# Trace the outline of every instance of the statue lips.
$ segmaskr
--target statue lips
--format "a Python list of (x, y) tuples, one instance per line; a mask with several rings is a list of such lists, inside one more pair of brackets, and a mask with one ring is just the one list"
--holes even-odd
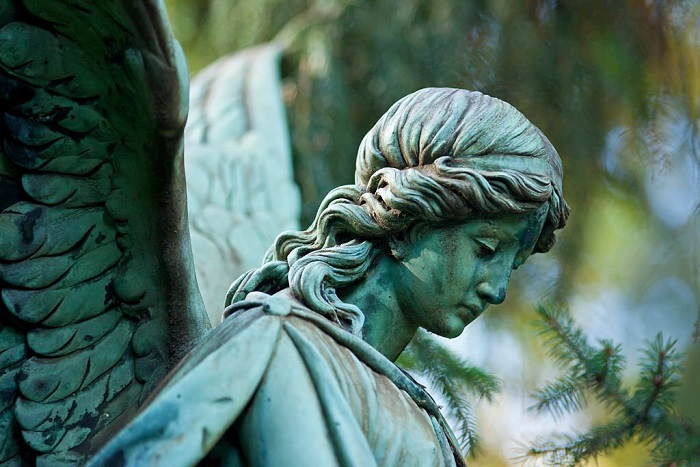
[(486, 306), (480, 306), (469, 304), (460, 304), (457, 308), (458, 312), (458, 316), (464, 320), (467, 325), (472, 322), (481, 315), (481, 313), (485, 310)]

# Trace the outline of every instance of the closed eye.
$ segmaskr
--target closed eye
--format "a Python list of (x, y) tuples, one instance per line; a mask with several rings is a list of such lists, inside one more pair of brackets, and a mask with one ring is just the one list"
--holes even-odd
[(476, 251), (477, 256), (484, 258), (488, 258), (492, 257), (496, 253), (498, 246), (498, 242), (490, 239), (476, 238), (475, 240), (477, 248)]

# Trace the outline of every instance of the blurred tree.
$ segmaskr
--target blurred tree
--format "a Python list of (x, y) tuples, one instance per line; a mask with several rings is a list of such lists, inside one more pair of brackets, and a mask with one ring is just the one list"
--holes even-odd
[[(484, 317), (490, 329), (506, 328), (528, 345), (531, 360), (540, 361), (544, 353), (528, 336), (524, 323), (535, 318), (528, 300), (566, 304), (577, 299), (585, 311), (609, 290), (631, 309), (617, 314), (638, 323), (646, 301), (655, 300), (655, 314), (667, 316), (662, 325), (678, 318), (682, 330), (700, 326), (690, 307), (700, 312), (700, 224), (698, 220), (700, 148), (700, 35), (698, 31), (700, 3), (695, 0), (527, 0), (519, 3), (502, 0), (381, 0), (167, 0), (175, 32), (185, 48), (193, 72), (223, 54), (264, 41), (277, 40), (284, 48), (284, 92), (292, 136), (296, 179), (302, 189), (304, 225), (312, 219), (321, 198), (332, 187), (352, 181), (355, 153), (363, 135), (393, 102), (416, 89), (429, 86), (448, 86), (479, 90), (512, 103), (547, 134), (562, 156), (565, 168), (565, 195), (574, 212), (552, 259), (529, 262), (516, 276), (507, 305)], [(645, 323), (656, 323), (650, 311)], [(590, 314), (573, 318), (593, 321)], [(681, 393), (679, 401), (692, 400)]]
[(279, 38), (287, 48), (285, 64), (287, 106), (294, 146), (297, 179), (304, 195), (303, 225), (311, 221), (320, 200), (330, 188), (351, 181), (356, 149), (364, 133), (395, 100), (423, 86), (448, 86), (478, 89), (512, 103), (538, 125), (562, 152), (567, 174), (566, 194), (576, 211), (559, 252), (565, 257), (559, 298), (567, 296), (569, 271), (577, 268), (580, 238), (592, 204), (583, 202), (610, 182), (624, 184), (629, 195), (640, 196), (646, 161), (638, 161), (639, 154), (629, 154), (623, 179), (612, 179), (599, 162), (608, 131), (622, 125), (635, 127), (649, 121), (652, 97), (666, 93), (693, 95), (694, 102), (685, 102), (694, 120), (697, 107), (698, 62), (687, 50), (692, 38), (687, 37), (697, 5), (688, 1), (599, 1), (559, 2), (552, 0), (458, 2), (450, 0), (390, 0), (378, 2), (339, 0), (267, 0), (245, 1), (215, 0), (169, 0), (174, 29), (187, 51), (194, 71), (221, 55), (253, 44)]

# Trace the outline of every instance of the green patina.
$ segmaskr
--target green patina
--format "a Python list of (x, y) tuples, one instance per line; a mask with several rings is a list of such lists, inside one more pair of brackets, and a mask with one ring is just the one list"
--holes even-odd
[(415, 92), (393, 105), (364, 138), (358, 153), (355, 182), (329, 192), (309, 230), (284, 232), (277, 238), (262, 266), (241, 276), (229, 290), (227, 321), (196, 346), (209, 328), (195, 280), (189, 241), (181, 157), (187, 94), (186, 71), (181, 51), (171, 36), (160, 1), (70, 2), (25, 0), (0, 2), (0, 109), (3, 113), (0, 167), (0, 284), (1, 426), (6, 427), (0, 461), (53, 463), (118, 461), (133, 464), (197, 463), (209, 456), (259, 464), (309, 465), (311, 451), (316, 461), (329, 464), (460, 465), (463, 461), (453, 435), (430, 396), (393, 363), (419, 328), (448, 337), (455, 337), (489, 305), (503, 302), (511, 273), (533, 253), (551, 249), (555, 230), (564, 227), (569, 210), (562, 196), (561, 159), (544, 135), (511, 105), (480, 93), (436, 87)]

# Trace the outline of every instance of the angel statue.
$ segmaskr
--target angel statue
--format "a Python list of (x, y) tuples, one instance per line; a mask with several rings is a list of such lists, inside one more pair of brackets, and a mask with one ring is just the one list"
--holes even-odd
[[(274, 241), (260, 266), (240, 276), (228, 290), (222, 324), (212, 330), (199, 292), (188, 230), (182, 151), (188, 100), (187, 74), (181, 49), (172, 37), (162, 3), (157, 0), (0, 0), (0, 415), (0, 463), (12, 465), (358, 465), (465, 465), (453, 434), (429, 393), (393, 363), (419, 328), (447, 337), (456, 337), (491, 304), (503, 302), (511, 273), (533, 253), (551, 249), (555, 230), (563, 227), (570, 211), (562, 196), (562, 161), (546, 137), (510, 104), (477, 92), (435, 88), (420, 90), (396, 102), (363, 139), (358, 152), (354, 184), (338, 187), (325, 197), (310, 228), (283, 232)], [(267, 120), (231, 116), (231, 127), (203, 124), (193, 135), (201, 144), (237, 125), (245, 135), (255, 128), (268, 135)], [(265, 147), (265, 137), (248, 138), (248, 146)], [(207, 190), (206, 170), (194, 178)], [(264, 202), (245, 208), (259, 211)]]

